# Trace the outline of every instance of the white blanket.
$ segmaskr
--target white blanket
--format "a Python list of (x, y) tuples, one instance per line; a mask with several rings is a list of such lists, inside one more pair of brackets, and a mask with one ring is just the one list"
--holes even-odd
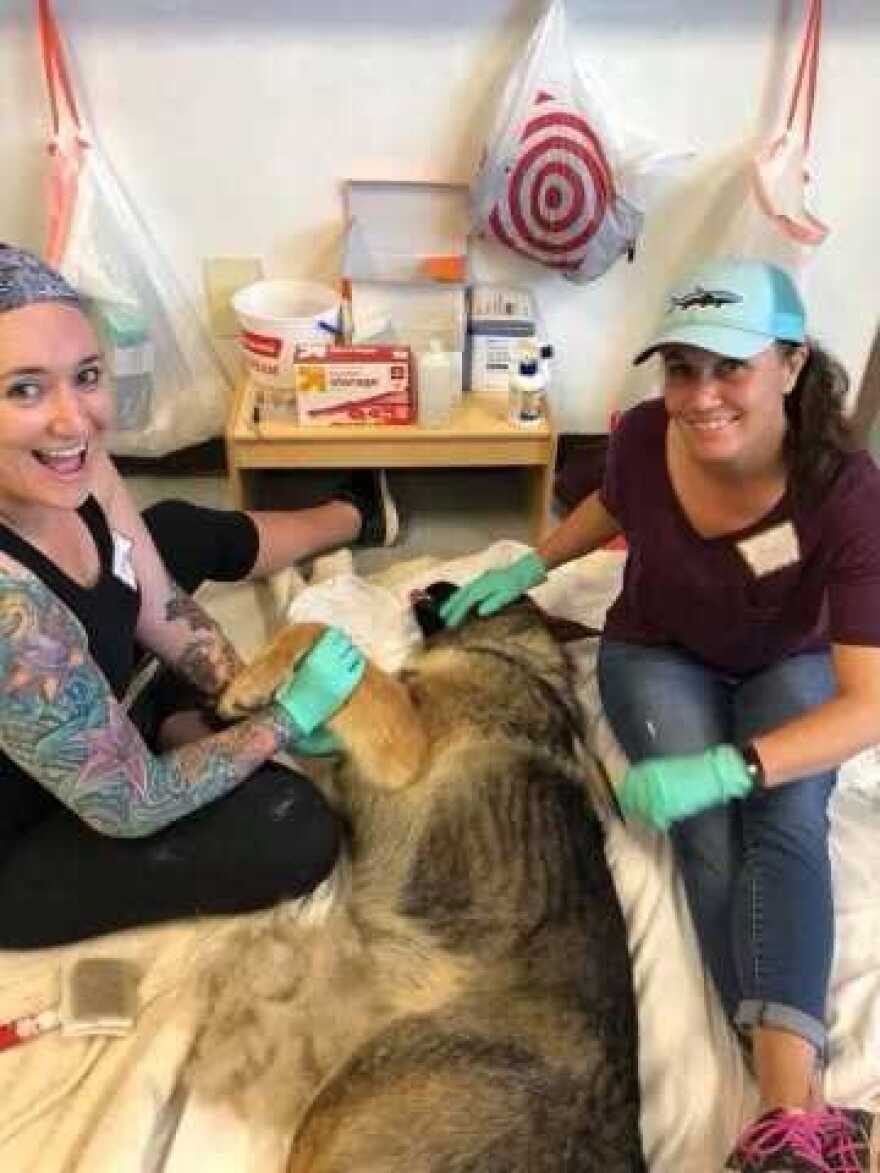
[[(283, 1166), (284, 1141), (192, 1100), (186, 1104), (176, 1132), (162, 1133), (162, 1106), (171, 1094), (195, 1024), (188, 991), (199, 960), (229, 932), (230, 922), (215, 921), (124, 933), (82, 946), (31, 954), (0, 954), (0, 1020), (55, 1004), (59, 967), (82, 954), (132, 956), (142, 965), (141, 1010), (135, 1034), (120, 1040), (86, 1040), (47, 1036), (0, 1055), (0, 1168), (18, 1173), (152, 1173), (272, 1173)], [(754, 1110), (755, 1092), (699, 959), (681, 885), (665, 838), (615, 823), (609, 827), (608, 852), (629, 928), (639, 1009), (644, 1141), (651, 1173), (704, 1173), (720, 1168), (737, 1130)], [(880, 805), (880, 754), (873, 750), (845, 765), (832, 807), (832, 848), (838, 932), (830, 995), (830, 1059), (826, 1089), (832, 1102), (880, 1106)], [(409, 591), (441, 577), (459, 583), (480, 568), (512, 559), (524, 549), (513, 543), (499, 543), (479, 555), (388, 579), (384, 587), (345, 574), (301, 593), (290, 606), (291, 619), (322, 619), (348, 627), (356, 640), (384, 667), (396, 668), (420, 636), (408, 610)], [(620, 582), (621, 555), (601, 552), (554, 572), (534, 596), (548, 610), (598, 626)], [(575, 644), (584, 704), (594, 723), (596, 743), (613, 777), (621, 774), (622, 757), (600, 713), (594, 681), (594, 641)], [(245, 652), (261, 643), (264, 633), (250, 586), (221, 596), (217, 611)]]

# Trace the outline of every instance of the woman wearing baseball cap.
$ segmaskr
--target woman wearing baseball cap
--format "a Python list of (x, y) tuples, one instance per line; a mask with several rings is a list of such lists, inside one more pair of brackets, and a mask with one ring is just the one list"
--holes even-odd
[(659, 329), (635, 361), (657, 354), (664, 366), (663, 396), (627, 411), (611, 439), (603, 485), (530, 552), (505, 569), (486, 572), (453, 594), (441, 613), (455, 625), (472, 609), (489, 614), (542, 581), (548, 570), (625, 534), (628, 552), (621, 592), (608, 613), (599, 656), (599, 683), (605, 712), (631, 764), (618, 794), (623, 812), (671, 834), (701, 948), (727, 1012), (743, 1039), (761, 1096), (761, 1113), (737, 1141), (726, 1168), (751, 1173), (868, 1170), (880, 1129), (869, 1112), (826, 1106), (820, 1076), (826, 1047), (825, 1002), (835, 933), (826, 810), (840, 762), (880, 739), (880, 475), (867, 453), (851, 451), (843, 410), (848, 381), (843, 370), (806, 334), (804, 305), (786, 273), (761, 261), (733, 259), (707, 263), (671, 290)]
[[(166, 501), (140, 515), (104, 448), (112, 401), (100, 347), (82, 299), (63, 277), (24, 249), (0, 244), (0, 949), (55, 945), (139, 924), (262, 908), (309, 891), (330, 872), (341, 840), (341, 823), (306, 776), (271, 761), (280, 750), (321, 753), (333, 744), (322, 724), (345, 702), (364, 668), (363, 657), (338, 628), (326, 631), (266, 709), (228, 729), (211, 719), (212, 704), (242, 663), (228, 639), (188, 592), (207, 578), (230, 581), (270, 572), (318, 550), (364, 537), (368, 508), (357, 494), (306, 510), (247, 514)], [(150, 686), (131, 714), (121, 702), (140, 648), (154, 654), (181, 683)], [(385, 525), (372, 527), (373, 540), (388, 539)]]

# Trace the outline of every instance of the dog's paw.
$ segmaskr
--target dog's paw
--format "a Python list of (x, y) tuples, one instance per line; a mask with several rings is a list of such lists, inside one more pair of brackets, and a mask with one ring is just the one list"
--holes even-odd
[(239, 671), (223, 692), (217, 704), (217, 714), (226, 719), (239, 718), (266, 708), (278, 688), (289, 676), (300, 659), (311, 647), (325, 629), (324, 625), (317, 623), (303, 623), (284, 627), (252, 662)]

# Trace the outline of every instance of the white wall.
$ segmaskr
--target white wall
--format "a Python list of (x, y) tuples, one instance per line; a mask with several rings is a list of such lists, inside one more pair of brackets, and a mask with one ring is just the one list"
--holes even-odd
[[(467, 179), (473, 170), (499, 85), (542, 8), (538, 0), (105, 0), (55, 0), (88, 96), (93, 126), (116, 170), (201, 309), (201, 258), (220, 255), (261, 255), (272, 273), (331, 279), (338, 273), (341, 214), (339, 180), (346, 175)], [(568, 0), (577, 58), (600, 75), (618, 111), (671, 146), (692, 145), (700, 155), (653, 209), (635, 264), (621, 262), (595, 284), (576, 288), (557, 276), (479, 245), (473, 256), (476, 277), (531, 282), (559, 357), (556, 397), (563, 427), (599, 431), (612, 408), (637, 393), (628, 373), (628, 357), (649, 329), (666, 282), (707, 237), (704, 222), (731, 164), (751, 138), (781, 117), (803, 0)], [(876, 0), (829, 0), (826, 13), (814, 143), (819, 213), (835, 230), (816, 257), (810, 298), (813, 331), (842, 356), (858, 382), (878, 320), (880, 152), (876, 150), (880, 95), (880, 3)], [(0, 237), (38, 246), (41, 239), (42, 142), (47, 124), (30, 0), (4, 0), (0, 17), (0, 140), (4, 180), (0, 187)]]

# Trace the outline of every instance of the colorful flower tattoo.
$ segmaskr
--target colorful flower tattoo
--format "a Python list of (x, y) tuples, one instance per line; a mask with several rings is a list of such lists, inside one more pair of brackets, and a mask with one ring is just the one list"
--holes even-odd
[[(157, 757), (149, 750), (90, 656), (86, 634), (76, 617), (37, 578), (0, 576), (0, 749), (96, 830), (109, 835), (131, 837), (148, 835), (231, 790), (288, 741), (289, 732), (271, 711), (214, 735)], [(216, 679), (231, 668), (222, 649), (209, 655), (204, 644), (200, 654), (212, 665)], [(194, 646), (184, 661), (199, 661)]]

